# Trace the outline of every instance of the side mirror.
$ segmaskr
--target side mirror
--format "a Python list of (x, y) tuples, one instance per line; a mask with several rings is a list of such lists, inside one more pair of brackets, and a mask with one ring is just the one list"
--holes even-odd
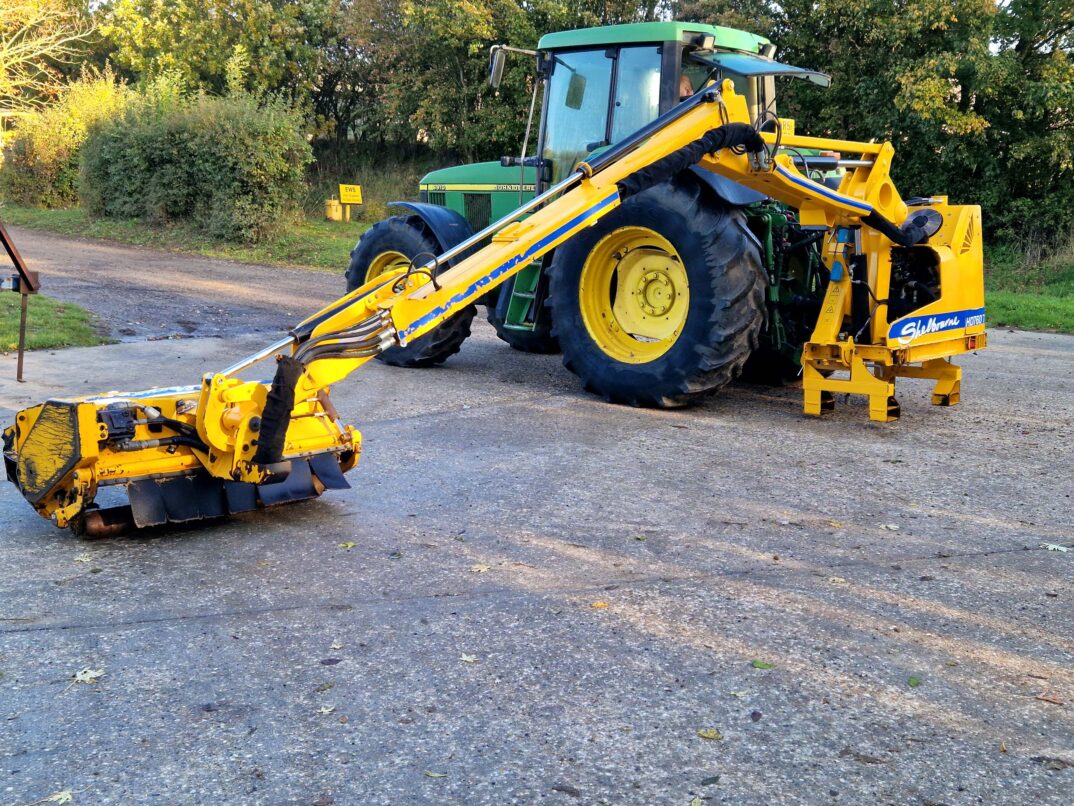
[(493, 88), (497, 88), (501, 85), (506, 62), (506, 51), (496, 44), (490, 50), (489, 83)]
[(582, 107), (586, 84), (585, 77), (577, 73), (572, 73), (569, 80), (568, 85), (565, 102), (566, 107), (580, 111)]

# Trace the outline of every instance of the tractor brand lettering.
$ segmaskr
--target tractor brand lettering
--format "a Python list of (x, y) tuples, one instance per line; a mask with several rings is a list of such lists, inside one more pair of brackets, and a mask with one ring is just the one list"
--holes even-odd
[(927, 335), (957, 329), (980, 326), (984, 325), (986, 320), (984, 308), (933, 315), (915, 317), (897, 322), (892, 325), (887, 338), (898, 340), (900, 345), (908, 345), (914, 341)]
[(500, 184), (492, 183), (482, 184), (425, 184), (420, 186), (420, 190), (436, 192), (461, 191), (474, 192), (507, 192), (534, 191), (536, 187), (532, 184), (504, 183)]

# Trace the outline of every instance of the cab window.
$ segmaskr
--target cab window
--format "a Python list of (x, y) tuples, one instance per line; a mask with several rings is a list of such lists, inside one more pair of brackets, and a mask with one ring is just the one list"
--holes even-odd
[[(722, 75), (712, 73), (712, 68), (693, 61), (688, 57), (688, 52), (684, 52), (682, 60), (679, 99), (680, 101), (700, 88), (710, 76), (718, 80), (731, 79), (736, 93), (744, 97), (752, 119), (756, 119), (765, 109), (763, 95), (765, 88), (757, 78), (744, 76), (728, 71), (723, 71)], [(774, 110), (774, 102), (770, 99), (772, 112)]]
[(654, 120), (659, 116), (661, 52), (660, 47), (650, 46), (620, 48), (619, 52), (614, 107), (610, 143), (618, 142)]
[(618, 142), (658, 117), (660, 109), (661, 67), (661, 48), (655, 44), (556, 53), (548, 85), (543, 157), (552, 163), (552, 183), (558, 182), (570, 173), (577, 163), (596, 150)]
[(589, 145), (602, 143), (606, 137), (612, 61), (603, 49), (598, 50), (565, 52), (554, 55), (554, 65), (548, 86), (547, 115), (543, 157), (553, 163), (553, 184), (565, 177), (592, 149)]

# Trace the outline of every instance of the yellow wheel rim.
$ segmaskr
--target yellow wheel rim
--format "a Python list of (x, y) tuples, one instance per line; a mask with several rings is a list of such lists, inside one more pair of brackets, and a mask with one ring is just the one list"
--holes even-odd
[(400, 252), (392, 250), (388, 250), (377, 254), (369, 263), (365, 276), (365, 283), (388, 271), (399, 269), (406, 270), (410, 264), (410, 259)]
[(675, 344), (685, 324), (689, 305), (688, 276), (677, 251), (664, 237), (646, 227), (623, 227), (608, 234), (597, 243), (586, 258), (580, 277), (579, 294), (581, 316), (589, 334), (604, 353), (620, 362), (637, 364), (650, 362), (664, 354)]

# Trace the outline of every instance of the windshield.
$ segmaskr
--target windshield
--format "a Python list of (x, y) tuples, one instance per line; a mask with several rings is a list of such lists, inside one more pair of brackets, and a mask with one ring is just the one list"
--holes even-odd
[[(658, 116), (660, 89), (660, 48), (654, 44), (615, 49), (561, 52), (553, 55), (554, 65), (548, 85), (543, 157), (552, 163), (552, 183), (558, 182), (571, 172), (578, 162), (597, 149), (622, 139)], [(618, 67), (614, 103), (610, 103), (614, 69), (617, 61)]]
[(605, 50), (581, 51), (560, 54), (554, 57), (554, 66), (548, 89), (548, 107), (543, 157), (552, 163), (552, 182), (558, 182), (573, 169), (574, 165), (605, 139), (606, 131), (612, 60), (607, 57)]

